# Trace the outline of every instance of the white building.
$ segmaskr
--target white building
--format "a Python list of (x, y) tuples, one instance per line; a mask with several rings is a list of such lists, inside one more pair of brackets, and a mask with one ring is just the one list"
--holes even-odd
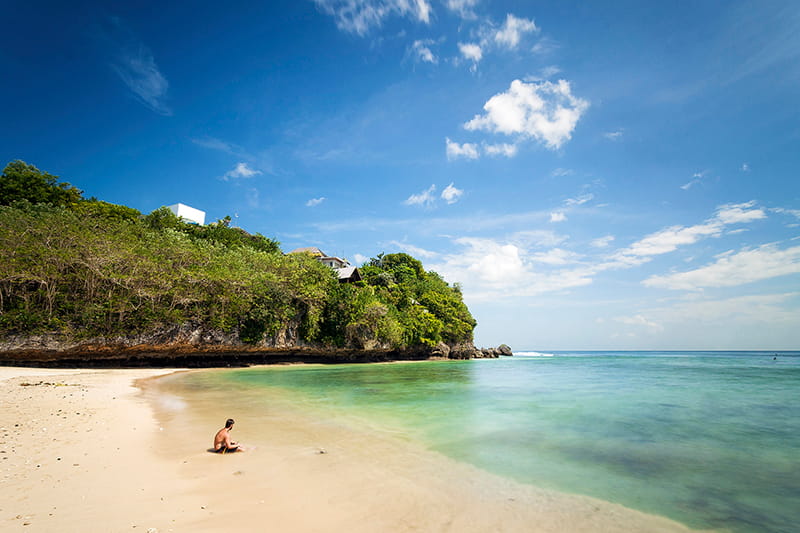
[(180, 203), (168, 206), (168, 208), (177, 216), (183, 219), (187, 222), (191, 222), (200, 225), (204, 225), (205, 217), (205, 212)]

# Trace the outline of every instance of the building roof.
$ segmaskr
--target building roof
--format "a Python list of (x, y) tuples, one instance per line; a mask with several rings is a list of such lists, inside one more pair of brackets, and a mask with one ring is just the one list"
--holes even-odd
[(341, 281), (359, 281), (362, 279), (359, 271), (357, 267), (351, 266), (335, 269), (338, 275), (338, 279)]
[(300, 247), (302, 248), (297, 248), (289, 252), (291, 254), (302, 253), (306, 253), (310, 254), (315, 257), (326, 257), (326, 254), (317, 247)]

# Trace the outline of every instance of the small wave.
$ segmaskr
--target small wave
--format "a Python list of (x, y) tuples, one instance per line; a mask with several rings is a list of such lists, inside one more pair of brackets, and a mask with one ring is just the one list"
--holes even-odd
[(524, 351), (522, 352), (516, 352), (515, 351), (514, 356), (518, 356), (539, 357), (552, 357), (555, 355), (551, 353), (536, 352), (534, 351)]

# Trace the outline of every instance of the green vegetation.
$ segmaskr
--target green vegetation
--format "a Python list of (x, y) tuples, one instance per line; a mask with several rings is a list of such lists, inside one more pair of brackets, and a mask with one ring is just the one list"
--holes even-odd
[(61, 332), (74, 339), (151, 334), (184, 324), (228, 334), (250, 344), (260, 344), (280, 333), (295, 330), (299, 340), (328, 346), (361, 348), (430, 346), (471, 341), (475, 322), (464, 303), (458, 286), (451, 286), (434, 272), (426, 272), (420, 262), (407, 254), (380, 255), (361, 268), (364, 282), (341, 284), (332, 270), (306, 254), (282, 255), (278, 241), (229, 226), (230, 217), (205, 226), (187, 224), (163, 207), (145, 215), (134, 209), (84, 197), (80, 190), (20, 160), (8, 164), (0, 177), (0, 335)]

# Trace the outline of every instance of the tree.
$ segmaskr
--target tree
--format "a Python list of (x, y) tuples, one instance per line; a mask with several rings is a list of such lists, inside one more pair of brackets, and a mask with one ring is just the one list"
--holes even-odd
[(20, 160), (14, 160), (7, 165), (0, 176), (0, 205), (10, 205), (16, 202), (25, 201), (35, 204), (42, 203), (65, 207), (72, 207), (82, 200), (82, 191), (66, 182), (58, 182), (58, 177), (42, 171), (35, 167)]

